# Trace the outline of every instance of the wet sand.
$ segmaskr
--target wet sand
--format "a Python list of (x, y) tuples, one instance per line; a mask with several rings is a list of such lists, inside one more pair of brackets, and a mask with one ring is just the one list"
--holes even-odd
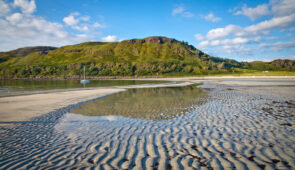
[(83, 101), (101, 97), (115, 93), (120, 92), (125, 90), (123, 89), (112, 89), (104, 88), (106, 89), (100, 88), (102, 89), (85, 90), (73, 91), (59, 92), (42, 94), (38, 94), (18, 96), (6, 97), (0, 98), (0, 118), (1, 122), (23, 121), (30, 120), (30, 119), (53, 111), (60, 108)]
[(124, 169), (243, 169), (295, 169), (295, 134), (294, 130), (295, 122), (294, 116), (295, 110), (295, 88), (294, 80), (288, 80), (284, 86), (271, 83), (267, 84), (257, 81), (255, 86), (246, 86), (243, 80), (241, 84), (229, 84), (223, 83), (219, 80), (205, 81), (201, 88), (208, 91), (208, 97), (203, 99), (205, 103), (191, 108), (188, 113), (173, 119), (158, 121), (153, 121), (141, 119), (134, 119), (117, 116), (90, 117), (71, 113), (72, 109), (86, 102), (85, 101), (61, 108), (13, 127), (0, 127), (0, 169), (37, 168), (37, 169), (48, 168), (58, 169), (65, 168)]

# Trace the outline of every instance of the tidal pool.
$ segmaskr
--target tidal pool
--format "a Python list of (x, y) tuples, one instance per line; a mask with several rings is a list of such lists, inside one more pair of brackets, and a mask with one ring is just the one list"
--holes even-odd
[(200, 98), (204, 97), (206, 93), (202, 90), (197, 88), (195, 84), (191, 86), (181, 87), (146, 88), (130, 89), (124, 92), (119, 93), (99, 99), (95, 101), (84, 104), (79, 107), (72, 110), (71, 113), (75, 113), (84, 115), (89, 116), (121, 116), (131, 118), (147, 119), (152, 120), (157, 120), (168, 119), (176, 117), (185, 113), (195, 106), (196, 104), (200, 103)]

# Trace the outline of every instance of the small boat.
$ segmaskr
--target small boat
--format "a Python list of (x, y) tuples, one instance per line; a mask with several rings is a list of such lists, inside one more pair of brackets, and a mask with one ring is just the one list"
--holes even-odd
[(90, 80), (86, 80), (85, 75), (85, 65), (84, 67), (84, 78), (85, 79), (81, 80), (80, 81), (81, 84), (85, 84), (90, 83)]
[(81, 85), (82, 84), (85, 84), (90, 83), (90, 80), (87, 80), (83, 79), (85, 80), (80, 80)]

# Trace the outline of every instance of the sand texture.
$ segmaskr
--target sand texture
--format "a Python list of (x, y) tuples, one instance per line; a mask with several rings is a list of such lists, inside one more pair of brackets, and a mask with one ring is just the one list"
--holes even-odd
[(0, 169), (70, 169), (74, 168), (99, 169), (233, 169), (295, 169), (295, 134), (294, 130), (295, 120), (295, 104), (294, 87), (269, 86), (265, 89), (261, 87), (248, 87), (240, 85), (224, 85), (205, 81), (201, 88), (208, 91), (208, 97), (204, 98), (204, 103), (195, 107), (191, 107), (187, 113), (174, 119), (159, 121), (152, 121), (141, 119), (134, 119), (117, 116), (90, 117), (71, 113), (71, 109), (84, 103), (83, 102), (65, 107), (10, 128), (6, 127), (0, 127)]
[(71, 91), (41, 94), (37, 94), (20, 96), (6, 97), (0, 98), (0, 118), (1, 122), (24, 121), (40, 115), (48, 113), (60, 108), (83, 101), (108, 95), (122, 91), (125, 89), (116, 89), (100, 88), (102, 89), (88, 90)]

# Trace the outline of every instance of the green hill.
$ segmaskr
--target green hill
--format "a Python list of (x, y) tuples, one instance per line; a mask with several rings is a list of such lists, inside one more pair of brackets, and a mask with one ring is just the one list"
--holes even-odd
[(215, 57), (210, 56), (192, 46), (184, 42), (169, 38), (163, 37), (148, 37), (144, 39), (135, 39), (109, 43), (105, 42), (89, 42), (57, 48), (51, 47), (31, 47), (23, 48), (7, 52), (0, 53), (0, 78), (52, 77), (76, 77), (81, 75), (83, 67), (86, 66), (86, 75), (91, 76), (144, 76), (195, 75), (222, 74), (231, 73), (246, 72), (249, 70), (263, 70), (271, 68), (273, 70), (294, 71), (294, 61), (269, 63), (260, 62), (259, 64), (255, 63), (241, 63), (234, 60)]
[(253, 70), (266, 71), (264, 70), (271, 71), (295, 71), (295, 62), (294, 60), (290, 60), (284, 59), (286, 60), (278, 59), (270, 62), (254, 61), (250, 63), (244, 62), (242, 63), (242, 67), (245, 69)]

